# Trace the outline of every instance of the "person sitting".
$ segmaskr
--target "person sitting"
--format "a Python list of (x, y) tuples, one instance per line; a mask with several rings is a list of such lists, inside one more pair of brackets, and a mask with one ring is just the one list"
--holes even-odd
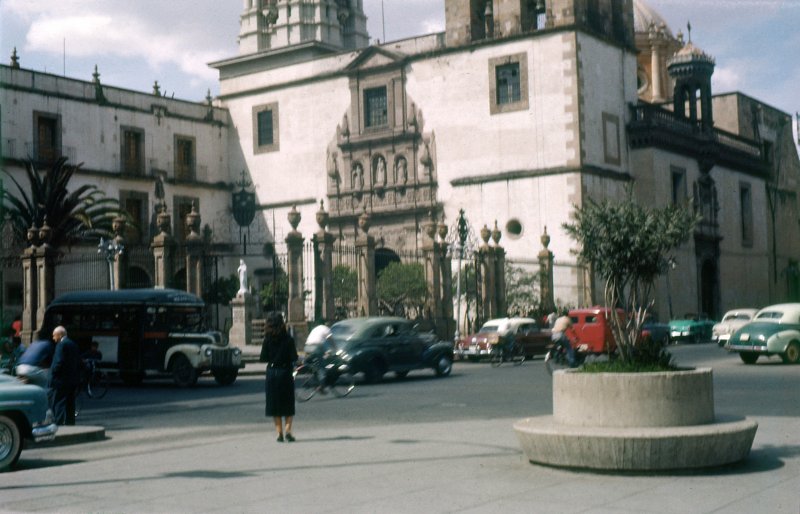
[(337, 348), (330, 329), (327, 322), (317, 326), (310, 332), (305, 345), (306, 358), (305, 361), (316, 369), (321, 384), (323, 384), (323, 390), (328, 385), (328, 380), (334, 377), (327, 373), (327, 366), (333, 362), (336, 354)]
[(552, 332), (551, 339), (553, 343), (562, 347), (566, 354), (568, 363), (570, 367), (576, 367), (576, 360), (575, 353), (567, 333), (568, 332), (572, 331), (572, 321), (566, 309), (562, 312), (562, 316), (556, 319), (552, 328)]

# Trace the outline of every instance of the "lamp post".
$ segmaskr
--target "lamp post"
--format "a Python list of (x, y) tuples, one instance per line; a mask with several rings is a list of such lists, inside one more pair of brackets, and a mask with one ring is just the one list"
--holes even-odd
[(106, 260), (108, 266), (110, 290), (115, 290), (115, 280), (113, 266), (115, 258), (124, 252), (124, 245), (112, 239), (106, 240), (102, 236), (98, 245), (98, 254), (101, 254)]
[(461, 313), (460, 309), (461, 299), (461, 271), (463, 258), (474, 250), (474, 237), (468, 221), (465, 216), (464, 210), (460, 208), (458, 217), (455, 221), (453, 229), (448, 232), (448, 244), (451, 254), (455, 253), (457, 259), (456, 290), (456, 324), (454, 336), (454, 341), (457, 343), (460, 338), (460, 329)]
[(673, 320), (673, 308), (671, 292), (670, 277), (670, 270), (674, 270), (677, 266), (676, 261), (674, 257), (670, 256), (667, 261), (666, 273), (667, 293), (669, 316), (669, 320)]

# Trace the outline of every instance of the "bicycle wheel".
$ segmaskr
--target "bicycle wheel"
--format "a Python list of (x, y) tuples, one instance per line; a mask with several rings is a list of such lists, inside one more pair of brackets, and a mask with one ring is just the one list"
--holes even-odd
[(295, 395), (298, 401), (304, 402), (310, 400), (318, 390), (320, 383), (315, 373), (308, 371), (302, 370), (296, 375), (295, 382)]
[(526, 357), (524, 349), (520, 344), (515, 344), (513, 348), (512, 359), (513, 363), (518, 366), (525, 362)]
[(492, 367), (498, 367), (502, 364), (503, 360), (503, 351), (499, 348), (493, 347), (490, 354), (490, 362)]
[(101, 399), (106, 395), (109, 385), (109, 380), (107, 374), (101, 371), (93, 373), (87, 385), (86, 391), (88, 396), (95, 399)]
[(557, 370), (568, 368), (568, 364), (565, 351), (560, 347), (550, 349), (545, 357), (545, 365), (548, 372), (551, 376)]
[(355, 386), (354, 377), (352, 373), (347, 372), (339, 375), (335, 383), (331, 387), (334, 395), (341, 398), (346, 396), (353, 390)]

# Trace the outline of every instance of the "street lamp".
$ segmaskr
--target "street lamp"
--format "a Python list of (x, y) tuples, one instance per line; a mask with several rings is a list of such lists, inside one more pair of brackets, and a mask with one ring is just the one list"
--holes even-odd
[(98, 254), (103, 255), (108, 265), (110, 290), (115, 290), (115, 279), (113, 269), (113, 265), (115, 258), (124, 252), (124, 245), (112, 239), (106, 240), (102, 236), (98, 245)]
[(461, 313), (460, 309), (461, 299), (461, 278), (462, 260), (475, 249), (474, 243), (475, 239), (468, 221), (465, 216), (464, 210), (460, 209), (452, 230), (448, 231), (448, 238), (447, 242), (451, 255), (455, 254), (457, 261), (457, 272), (456, 276), (457, 284), (456, 298), (457, 296), (456, 317), (456, 324), (454, 338), (456, 344), (460, 338), (460, 321)]
[(674, 257), (670, 256), (667, 261), (666, 274), (667, 295), (668, 303), (669, 316), (669, 320), (673, 320), (673, 308), (671, 291), (670, 278), (670, 270), (673, 270), (678, 266)]

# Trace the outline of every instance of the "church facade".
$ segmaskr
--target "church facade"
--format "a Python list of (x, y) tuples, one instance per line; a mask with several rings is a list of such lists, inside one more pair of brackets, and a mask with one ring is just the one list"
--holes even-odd
[[(232, 118), (232, 168), (248, 169), (263, 207), (280, 213), (295, 205), (303, 214), (302, 232), (313, 233), (313, 213), (322, 199), (329, 209), (331, 230), (342, 242), (356, 239), (358, 216), (366, 210), (373, 218), (373, 235), (389, 254), (421, 245), (422, 225), (433, 217), (450, 225), (462, 207), (475, 227), (499, 225), (509, 261), (534, 261), (543, 231), (547, 230), (556, 261), (555, 296), (561, 303), (587, 305), (600, 300), (593, 279), (571, 254), (574, 244), (561, 229), (575, 206), (592, 199), (622, 198), (630, 187), (642, 202), (657, 206), (691, 201), (704, 218), (692, 240), (674, 254), (675, 267), (658, 285), (657, 308), (662, 319), (691, 311), (716, 316), (738, 305), (761, 305), (798, 294), (791, 277), (797, 254), (797, 155), (792, 148), (788, 116), (739, 94), (713, 97), (710, 86), (714, 59), (669, 29), (653, 9), (638, 1), (580, 0), (522, 1), (446, 0), (446, 32), (361, 48), (363, 11), (359, 2), (291, 2), (248, 2), (243, 14), (239, 56), (212, 64), (220, 73), (220, 99)], [(271, 14), (255, 33), (249, 15), (253, 8)], [(286, 36), (286, 23), (294, 27), (295, 40)], [(782, 157), (777, 170), (773, 153), (779, 149)]]

